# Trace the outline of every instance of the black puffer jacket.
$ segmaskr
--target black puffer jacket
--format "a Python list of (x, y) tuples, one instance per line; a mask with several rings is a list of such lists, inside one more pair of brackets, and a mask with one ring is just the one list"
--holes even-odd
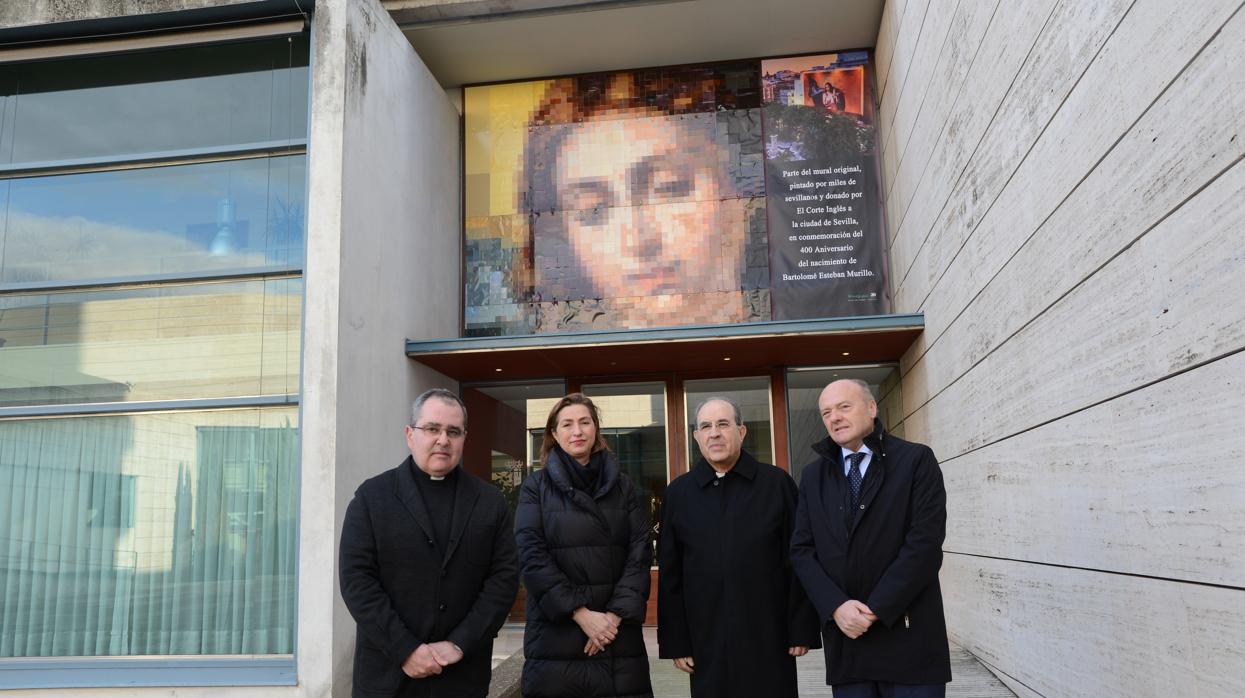
[[(607, 451), (594, 454), (591, 466), (600, 469), (592, 492), (582, 490), (565, 454), (556, 449), (546, 459), (545, 468), (528, 477), (522, 485), (516, 516), (516, 539), (527, 596), (522, 693), (527, 698), (565, 697), (652, 696), (648, 665), (642, 630), (650, 584), (651, 555), (648, 517), (633, 483), (622, 473), (616, 460)], [(623, 620), (618, 636), (602, 653), (590, 657), (583, 652), (588, 639), (571, 616), (581, 605), (598, 612), (612, 611)]]

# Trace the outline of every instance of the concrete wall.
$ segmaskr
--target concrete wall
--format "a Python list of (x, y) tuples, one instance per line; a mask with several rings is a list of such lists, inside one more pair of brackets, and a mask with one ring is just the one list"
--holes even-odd
[(121, 17), (132, 17), (187, 10), (192, 10), (231, 5), (246, 5), (256, 0), (75, 0), (68, 2), (61, 0), (15, 0), (0, 3), (0, 27), (4, 29), (63, 22), (106, 19)]
[(1245, 14), (1237, 0), (1176, 4), (1160, 0), (1040, 0), (945, 3), (893, 0), (886, 6), (876, 47), (888, 233), (897, 313), (924, 312), (928, 329), (902, 360), (903, 429), (909, 438), (930, 443), (942, 461), (950, 500), (943, 582), (951, 634), (1023, 696), (1244, 695), (1245, 681), (1245, 438), (1239, 411), (1245, 407), (1245, 295), (1242, 291), (1245, 218)]
[(348, 695), (355, 625), (340, 600), (336, 579), (336, 549), (345, 508), (361, 480), (398, 464), (406, 454), (402, 432), (413, 397), (431, 386), (458, 387), (451, 381), (405, 358), (404, 340), (457, 336), (460, 322), (459, 114), (376, 0), (322, 0), (317, 4), (313, 40), (313, 71), (303, 415), (303, 489), (300, 574), (299, 676), (309, 695)]

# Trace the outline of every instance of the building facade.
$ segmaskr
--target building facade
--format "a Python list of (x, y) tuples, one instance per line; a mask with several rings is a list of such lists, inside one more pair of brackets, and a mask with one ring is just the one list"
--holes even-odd
[[(341, 518), (358, 482), (399, 462), (410, 400), (430, 386), (460, 390), (472, 414), (465, 468), (508, 491), (529, 471), (550, 399), (580, 389), (604, 405), (607, 435), (657, 512), (665, 484), (693, 462), (687, 412), (704, 396), (726, 392), (743, 402), (752, 451), (797, 475), (817, 434), (816, 391), (834, 377), (860, 376), (875, 386), (888, 429), (931, 445), (944, 466), (949, 518), (942, 577), (950, 634), (1020, 695), (1238, 695), (1244, 691), (1245, 439), (1238, 426), (1245, 316), (1240, 284), (1245, 184), (1245, 17), (1237, 3), (921, 2), (441, 2), (414, 0), (171, 0), (164, 2), (6, 4), (0, 11), (0, 647), (0, 686), (19, 695), (348, 695), (355, 625), (337, 595), (336, 554)], [(877, 249), (886, 304), (855, 315), (779, 287), (775, 189), (766, 140), (749, 126), (769, 103), (869, 125), (876, 172)], [(599, 117), (596, 111), (559, 119), (543, 99), (570, 84), (618, 97), (611, 113), (676, 119), (725, 174), (707, 175), (684, 153), (645, 195), (571, 182), (577, 205), (529, 171), (576, 171), (562, 155), (524, 155), (540, 127), (568, 132)], [(601, 247), (665, 221), (702, 235), (674, 253)], [(623, 262), (670, 257), (718, 265), (639, 273)], [(678, 209), (697, 185), (714, 210)], [(629, 131), (627, 154), (664, 122)], [(526, 89), (522, 120), (498, 117)], [(590, 255), (611, 260), (598, 274), (582, 272)], [(618, 99), (623, 73), (644, 93)], [(778, 59), (833, 56), (799, 68)], [(591, 149), (602, 130), (571, 133)], [(732, 89), (686, 89), (700, 78)], [(629, 213), (595, 239), (592, 228)]]

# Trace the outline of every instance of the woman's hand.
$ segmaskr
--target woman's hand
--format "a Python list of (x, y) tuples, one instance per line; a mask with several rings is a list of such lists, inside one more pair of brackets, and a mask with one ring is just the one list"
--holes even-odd
[[(579, 607), (574, 613), (572, 617), (587, 637), (589, 642), (584, 651), (591, 656), (600, 651), (617, 637), (620, 620), (617, 615), (610, 613), (602, 613), (590, 610), (585, 607)], [(592, 647), (595, 642), (596, 648)]]

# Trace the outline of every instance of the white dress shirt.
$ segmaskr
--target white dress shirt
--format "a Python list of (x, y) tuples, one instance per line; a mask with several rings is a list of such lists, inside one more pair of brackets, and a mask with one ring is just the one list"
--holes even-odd
[[(863, 444), (858, 452), (866, 455), (862, 461), (859, 468), (863, 479), (872, 460), (872, 451), (868, 446)], [(851, 466), (848, 457), (854, 453), (858, 453), (841, 447), (844, 471), (845, 476), (849, 476)]]

